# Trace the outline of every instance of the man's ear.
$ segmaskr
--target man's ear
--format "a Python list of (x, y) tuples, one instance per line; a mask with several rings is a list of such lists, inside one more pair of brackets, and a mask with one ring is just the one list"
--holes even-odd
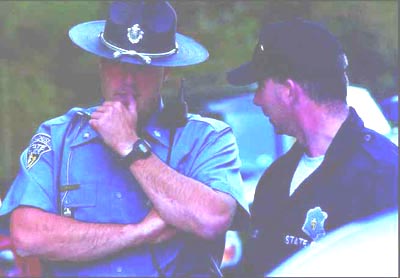
[(285, 83), (289, 90), (292, 91), (297, 89), (297, 84), (294, 80), (290, 79), (287, 79)]
[(297, 92), (298, 87), (296, 82), (294, 80), (290, 79), (286, 79), (282, 84), (284, 87), (283, 94), (282, 96), (285, 103), (289, 104), (296, 100), (298, 91)]
[(288, 78), (289, 79), (286, 79), (285, 83), (284, 83), (287, 89), (287, 95), (288, 101), (292, 102), (297, 100), (298, 99), (299, 89), (300, 89), (298, 84), (297, 83), (297, 82), (292, 79)]

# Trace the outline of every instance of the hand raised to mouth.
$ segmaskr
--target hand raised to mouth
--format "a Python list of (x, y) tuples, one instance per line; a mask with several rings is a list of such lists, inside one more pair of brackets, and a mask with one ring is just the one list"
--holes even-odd
[(105, 143), (121, 156), (125, 155), (126, 150), (130, 148), (134, 142), (138, 139), (137, 130), (137, 118), (136, 103), (133, 97), (129, 94), (116, 94), (112, 101), (105, 101), (102, 105), (98, 107), (96, 111), (92, 113), (92, 118), (89, 122), (93, 129), (97, 131), (102, 137)]

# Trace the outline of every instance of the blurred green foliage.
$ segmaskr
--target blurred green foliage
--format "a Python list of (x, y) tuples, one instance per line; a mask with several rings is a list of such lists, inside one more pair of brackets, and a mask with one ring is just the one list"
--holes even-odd
[[(182, 76), (186, 77), (188, 85), (188, 94), (199, 94), (206, 95), (238, 91), (244, 89), (228, 86), (224, 78), (226, 71), (250, 59), (256, 42), (260, 22), (270, 22), (295, 17), (302, 17), (322, 22), (340, 38), (347, 52), (350, 64), (350, 77), (352, 82), (368, 88), (378, 100), (398, 92), (398, 1), (220, 1), (170, 1), (178, 13), (178, 31), (194, 38), (206, 46), (210, 53), (210, 60), (200, 65), (176, 70), (171, 82), (167, 82), (165, 90), (167, 94), (176, 90), (177, 79)], [(73, 106), (88, 106), (100, 98), (97, 70), (97, 61), (94, 56), (83, 52), (71, 44), (68, 37), (68, 29), (77, 23), (106, 18), (108, 1), (0, 1), (0, 8), (0, 164), (0, 181), (11, 180), (18, 170), (18, 156), (29, 142), (30, 138), (40, 122), (63, 113)]]

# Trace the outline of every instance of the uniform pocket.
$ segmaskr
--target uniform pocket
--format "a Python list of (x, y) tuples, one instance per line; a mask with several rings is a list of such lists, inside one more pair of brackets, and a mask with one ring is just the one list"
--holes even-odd
[(95, 209), (97, 201), (97, 184), (93, 183), (89, 183), (85, 184), (73, 185), (65, 186), (61, 187), (61, 202), (63, 215), (68, 217), (72, 217), (78, 220), (89, 221), (96, 221), (92, 218), (97, 216), (95, 214)]

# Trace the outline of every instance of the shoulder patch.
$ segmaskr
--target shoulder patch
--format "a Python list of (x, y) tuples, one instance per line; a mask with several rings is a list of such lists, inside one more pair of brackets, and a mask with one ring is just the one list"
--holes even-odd
[(38, 133), (32, 138), (27, 154), (27, 164), (26, 168), (28, 169), (32, 168), (33, 165), (37, 163), (37, 162), (43, 154), (52, 150), (51, 145), (51, 138), (48, 134), (42, 133)]

